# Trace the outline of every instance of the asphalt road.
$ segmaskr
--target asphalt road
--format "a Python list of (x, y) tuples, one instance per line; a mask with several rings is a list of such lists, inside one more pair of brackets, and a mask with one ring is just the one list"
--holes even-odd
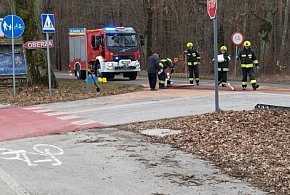
[[(84, 194), (119, 195), (138, 194), (142, 195), (175, 194), (185, 195), (192, 194), (238, 194), (266, 194), (247, 183), (225, 175), (212, 164), (202, 160), (197, 156), (176, 150), (167, 145), (151, 143), (142, 134), (123, 131), (110, 127), (114, 125), (149, 120), (214, 112), (215, 108), (213, 81), (202, 80), (199, 87), (176, 82), (175, 88), (155, 91), (147, 90), (140, 92), (77, 101), (39, 105), (17, 109), (29, 110), (34, 113), (33, 118), (35, 127), (31, 126), (29, 128), (36, 128), (40, 117), (53, 125), (58, 126), (57, 120), (81, 118), (89, 121), (93, 121), (101, 127), (72, 132), (46, 132), (46, 136), (39, 134), (25, 138), (0, 142), (0, 194), (10, 195), (15, 194)], [(253, 109), (255, 105), (260, 103), (284, 106), (290, 106), (290, 91), (288, 85), (266, 84), (256, 91), (249, 90), (243, 91), (237, 86), (237, 91), (231, 91), (223, 88), (219, 91), (220, 109), (225, 110), (246, 110)], [(25, 119), (13, 121), (13, 127), (20, 126), (25, 129)], [(140, 77), (135, 82), (139, 82), (143, 85), (148, 85), (146, 77)], [(3, 107), (1, 114), (5, 114), (9, 109)], [(9, 125), (6, 130), (0, 128), (1, 132), (10, 132)], [(14, 120), (18, 113), (23, 113), (19, 111), (14, 113)], [(123, 82), (133, 82), (126, 80), (119, 79)], [(56, 119), (57, 115), (64, 116)]]

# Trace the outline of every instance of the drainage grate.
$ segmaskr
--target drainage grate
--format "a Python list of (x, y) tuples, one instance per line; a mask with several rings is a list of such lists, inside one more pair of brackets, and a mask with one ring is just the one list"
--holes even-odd
[(273, 105), (261, 104), (257, 104), (255, 107), (255, 109), (277, 109), (290, 110), (290, 107), (280, 106)]

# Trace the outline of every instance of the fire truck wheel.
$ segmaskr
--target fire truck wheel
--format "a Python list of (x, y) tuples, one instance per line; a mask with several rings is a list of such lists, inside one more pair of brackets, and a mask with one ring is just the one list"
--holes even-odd
[(113, 73), (107, 73), (103, 75), (105, 77), (109, 80), (113, 80), (115, 76), (115, 74)]
[(136, 80), (137, 76), (137, 72), (133, 72), (129, 74), (129, 79), (132, 80)]
[(80, 66), (78, 65), (76, 65), (76, 73), (77, 79), (85, 80), (86, 78), (86, 71), (80, 70)]

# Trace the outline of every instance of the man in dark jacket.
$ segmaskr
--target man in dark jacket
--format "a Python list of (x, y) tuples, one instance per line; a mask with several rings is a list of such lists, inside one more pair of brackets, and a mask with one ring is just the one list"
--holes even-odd
[(148, 63), (147, 68), (149, 84), (150, 90), (154, 91), (156, 86), (157, 80), (157, 73), (162, 70), (160, 66), (159, 65), (160, 58), (158, 53), (156, 52), (148, 58)]

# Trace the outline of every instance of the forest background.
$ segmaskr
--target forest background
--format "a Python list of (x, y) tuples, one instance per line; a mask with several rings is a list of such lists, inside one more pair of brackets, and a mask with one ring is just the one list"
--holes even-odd
[[(132, 27), (137, 31), (138, 35), (142, 35), (145, 39), (145, 44), (142, 48), (141, 57), (142, 69), (146, 69), (146, 60), (152, 51), (158, 51), (162, 57), (179, 58), (176, 69), (179, 73), (184, 71), (183, 51), (186, 49), (186, 43), (191, 41), (201, 54), (202, 60), (200, 70), (202, 74), (212, 74), (214, 69), (212, 61), (213, 55), (213, 23), (210, 19), (207, 12), (207, 0), (201, 0), (90, 0), (63, 0), (59, 1), (47, 0), (0, 0), (0, 17), (11, 14), (11, 10), (15, 11), (17, 15), (23, 16), (27, 28), (32, 22), (40, 24), (41, 20), (40, 13), (53, 13), (55, 16), (55, 24), (56, 32), (50, 36), (54, 41), (54, 47), (51, 51), (53, 68), (56, 70), (68, 70), (69, 51), (68, 46), (68, 28), (81, 27), (89, 29), (102, 28), (108, 26), (128, 26)], [(234, 32), (239, 31), (244, 35), (245, 39), (250, 41), (259, 61), (260, 67), (260, 73), (275, 78), (278, 76), (289, 75), (290, 69), (289, 59), (290, 33), (288, 29), (289, 23), (289, 0), (266, 0), (262, 1), (250, 0), (218, 0), (218, 7), (217, 16), (218, 24), (218, 47), (224, 45), (228, 47), (228, 51), (234, 58), (235, 54), (235, 46), (231, 41), (231, 37)], [(29, 36), (33, 33), (26, 32), (25, 41), (44, 39), (44, 34), (36, 36)], [(234, 60), (231, 61), (230, 74), (233, 74)], [(34, 17), (28, 14), (34, 12)], [(236, 70), (240, 70), (238, 64)]]

